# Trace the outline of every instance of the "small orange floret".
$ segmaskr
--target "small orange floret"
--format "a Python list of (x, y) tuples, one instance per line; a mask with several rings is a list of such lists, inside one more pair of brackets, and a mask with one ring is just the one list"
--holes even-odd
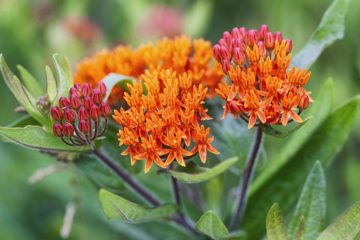
[(231, 34), (225, 34), (213, 48), (214, 56), (218, 63), (223, 65), (224, 72), (228, 75), (232, 85), (223, 84), (219, 84), (217, 89), (215, 90), (222, 99), (226, 101), (223, 118), (231, 111), (235, 118), (239, 116), (243, 119), (248, 122), (248, 129), (258, 124), (264, 123), (269, 124), (280, 124), (287, 125), (289, 121), (289, 115), (293, 121), (303, 122), (299, 115), (303, 110), (307, 108), (312, 100), (304, 87), (309, 80), (311, 73), (301, 69), (296, 70), (295, 66), (289, 69), (291, 58), (292, 41), (290, 39), (282, 40), (282, 35), (278, 33), (273, 34), (267, 30), (266, 24), (258, 31), (253, 29), (248, 31), (244, 28), (240, 28), (246, 32), (240, 35), (240, 29), (234, 28)]

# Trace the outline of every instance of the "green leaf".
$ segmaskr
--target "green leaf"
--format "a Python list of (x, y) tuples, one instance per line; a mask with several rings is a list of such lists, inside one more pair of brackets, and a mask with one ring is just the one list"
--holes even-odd
[(349, 0), (335, 0), (327, 10), (326, 10), (318, 27), (302, 50), (296, 54), (292, 60), (290, 67), (295, 66), (298, 68), (307, 68), (311, 66), (320, 55), (323, 50), (337, 40), (342, 39), (344, 35), (345, 25), (345, 18), (347, 11)]
[(20, 65), (17, 65), (17, 67), (20, 73), (21, 77), (22, 80), (26, 88), (29, 92), (30, 94), (36, 98), (38, 98), (44, 95), (44, 93), (38, 82), (36, 80), (27, 70)]
[(108, 219), (117, 219), (122, 220), (126, 222), (133, 223), (152, 221), (158, 219), (170, 218), (178, 211), (178, 207), (174, 204), (170, 204), (162, 205), (158, 207), (152, 208), (145, 207), (129, 201), (119, 196), (105, 190), (101, 189), (99, 192), (99, 196), (101, 203), (103, 209), (105, 214)]
[(197, 222), (195, 228), (213, 239), (222, 239), (230, 237), (228, 230), (220, 218), (213, 211), (209, 210), (203, 214)]
[(125, 189), (123, 181), (109, 168), (99, 161), (93, 156), (88, 154), (86, 155), (80, 155), (82, 156), (74, 161), (77, 168), (81, 170), (98, 188), (103, 188), (116, 193), (120, 193)]
[(267, 239), (270, 240), (287, 240), (288, 238), (284, 221), (282, 214), (281, 214), (279, 205), (275, 202), (268, 212), (266, 219), (266, 223)]
[(320, 233), (323, 229), (324, 225), (326, 205), (326, 182), (324, 172), (320, 162), (318, 160), (314, 165), (306, 180), (305, 184), (303, 188), (291, 223), (289, 229), (289, 233), (290, 239), (295, 239), (300, 225), (301, 225), (301, 219), (304, 218), (305, 225), (303, 231), (302, 229), (304, 239), (309, 240), (315, 239)]
[(182, 168), (186, 171), (182, 172), (173, 170), (171, 170), (165, 171), (170, 174), (177, 179), (187, 183), (196, 183), (206, 181), (213, 178), (227, 170), (231, 165), (235, 163), (238, 159), (237, 157), (234, 157), (229, 159), (218, 164), (212, 168), (205, 168), (197, 166), (197, 165), (189, 169), (190, 168)]
[(243, 227), (248, 233), (250, 239), (258, 239), (262, 237), (263, 231), (259, 227), (262, 218), (266, 210), (273, 202), (277, 202), (281, 205), (285, 212), (290, 212), (296, 202), (301, 189), (301, 185), (305, 180), (307, 174), (317, 159), (326, 167), (331, 163), (336, 154), (340, 151), (348, 136), (354, 122), (359, 103), (360, 97), (357, 96), (339, 108), (331, 114), (326, 119), (309, 138), (305, 144), (294, 155), (261, 185), (250, 191), (248, 205), (244, 216)]
[(304, 234), (305, 222), (304, 217), (303, 215), (300, 219), (300, 224), (299, 222), (298, 230), (296, 234), (296, 240), (304, 240)]
[(56, 98), (54, 99), (53, 103), (56, 103), (53, 105), (58, 105), (58, 99), (62, 96), (69, 97), (69, 90), (73, 85), (73, 77), (71, 71), (70, 65), (68, 59), (64, 56), (58, 54), (54, 54), (53, 57), (54, 65), (56, 70), (57, 76), (56, 80), (57, 92)]
[(20, 128), (0, 127), (0, 134), (4, 136), (14, 142), (20, 145), (30, 148), (43, 150), (58, 151), (87, 151), (88, 149), (87, 147), (69, 146), (62, 142), (59, 137), (57, 137), (51, 133), (47, 132), (40, 126), (25, 126), (27, 127)]
[(296, 123), (296, 125), (291, 127), (292, 128), (286, 127), (282, 128), (285, 130), (279, 130), (268, 124), (261, 124), (261, 127), (264, 132), (265, 133), (274, 137), (277, 137), (282, 138), (287, 136), (294, 132), (300, 128), (312, 118), (311, 116), (301, 122), (302, 123)]
[(48, 66), (45, 67), (46, 75), (46, 85), (48, 97), (51, 104), (53, 105), (55, 104), (53, 104), (57, 94), (57, 89), (56, 80), (50, 67)]
[(213, 0), (196, 0), (198, 1), (194, 1), (193, 6), (186, 12), (185, 19), (186, 31), (186, 35), (194, 37), (199, 37), (203, 35), (208, 25), (207, 23), (209, 22), (213, 12), (214, 2)]
[(329, 226), (323, 231), (317, 239), (318, 240), (335, 240), (342, 239), (346, 240), (348, 239), (350, 240), (355, 239), (356, 235), (360, 232), (360, 200), (348, 209), (340, 216)]
[(106, 100), (109, 96), (114, 86), (118, 86), (120, 87), (126, 91), (128, 90), (127, 84), (130, 83), (132, 83), (133, 80), (137, 80), (135, 78), (128, 76), (121, 75), (112, 73), (110, 74), (109, 74), (102, 80), (106, 86), (107, 88), (107, 93), (105, 98)]

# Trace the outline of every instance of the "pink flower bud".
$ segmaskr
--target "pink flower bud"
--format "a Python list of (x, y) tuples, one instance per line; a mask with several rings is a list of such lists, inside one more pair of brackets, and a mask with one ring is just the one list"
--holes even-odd
[(278, 42), (280, 45), (283, 40), (283, 38), (281, 32), (275, 32), (274, 35), (274, 39), (275, 41), (278, 40)]
[(215, 46), (214, 44), (213, 50), (213, 54), (216, 60), (219, 61), (221, 60), (220, 46), (221, 45), (217, 44)]
[(239, 27), (239, 31), (240, 37), (243, 41), (246, 35), (247, 31), (247, 29), (245, 27), (241, 27), (240, 29)]
[(231, 58), (231, 53), (225, 46), (221, 46), (220, 49), (221, 57), (222, 59), (226, 59), (230, 60)]
[(80, 83), (75, 83), (74, 86), (75, 89), (81, 92), (81, 89), (82, 87)]
[(69, 106), (70, 104), (69, 100), (65, 97), (62, 96), (61, 98), (60, 96), (59, 103), (60, 108), (64, 108)]
[(305, 94), (301, 97), (299, 105), (299, 107), (300, 110), (304, 110), (304, 109), (308, 108), (309, 104), (309, 96)]
[(78, 96), (79, 98), (81, 96), (81, 92), (77, 89), (73, 87), (74, 88), (70, 88), (70, 96), (74, 94)]
[(99, 106), (94, 105), (91, 107), (90, 114), (90, 115), (93, 120), (97, 120), (101, 117), (101, 113), (99, 108), (97, 107)]
[(257, 48), (258, 46), (260, 56), (265, 57), (266, 53), (266, 50), (265, 45), (263, 41), (259, 41), (257, 44)]
[(104, 102), (100, 105), (100, 110), (102, 115), (106, 118), (108, 118), (110, 116), (111, 112), (111, 110), (108, 104)]
[(227, 45), (226, 41), (222, 38), (221, 38), (218, 43), (220, 46), (224, 46), (227, 47)]
[(93, 92), (93, 90), (91, 86), (87, 83), (85, 83), (82, 87), (81, 91), (82, 95), (86, 97), (87, 96), (91, 96)]
[(61, 124), (59, 123), (54, 123), (53, 128), (53, 132), (55, 136), (61, 137), (62, 135), (62, 130), (63, 128)]
[(254, 29), (252, 29), (248, 31), (245, 36), (245, 43), (251, 47), (258, 42), (258, 31)]
[(229, 45), (230, 45), (231, 38), (231, 34), (227, 31), (226, 30), (223, 34), (223, 38), (228, 46)]
[(62, 133), (63, 135), (68, 137), (73, 136), (74, 130), (73, 126), (71, 124), (67, 123), (66, 122), (63, 126)]
[(93, 97), (93, 102), (98, 105), (102, 103), (103, 99), (102, 95), (99, 90), (94, 90)]
[(243, 51), (242, 52), (240, 48), (234, 48), (233, 55), (233, 59), (236, 65), (237, 65), (241, 66), (245, 64), (245, 55)]
[(245, 51), (246, 47), (245, 43), (242, 41), (244, 40), (242, 40), (238, 38), (239, 39), (232, 39), (231, 44), (233, 49), (236, 48), (240, 48), (241, 51)]
[(239, 28), (235, 27), (232, 29), (231, 36), (233, 39), (241, 39), (242, 38), (240, 33)]
[(61, 120), (63, 115), (61, 109), (59, 107), (53, 106), (50, 111), (52, 117), (55, 121), (59, 121)]
[(104, 98), (106, 96), (107, 90), (106, 86), (104, 82), (100, 81), (101, 82), (98, 82), (97, 86), (97, 90), (99, 90), (103, 97)]
[(85, 109), (85, 107), (81, 107), (78, 111), (78, 116), (79, 120), (83, 120), (87, 121), (89, 118), (89, 114), (88, 110)]
[(66, 108), (64, 111), (64, 117), (65, 121), (71, 123), (75, 122), (76, 116), (76, 115), (73, 110), (69, 109), (71, 108)]
[(264, 40), (265, 36), (266, 33), (269, 32), (268, 26), (266, 25), (261, 25), (261, 27), (259, 29), (259, 40)]
[(75, 109), (75, 110), (79, 109), (80, 105), (81, 107), (81, 102), (79, 98), (76, 94), (72, 94), (70, 97), (70, 104), (71, 108)]
[(88, 133), (90, 129), (90, 126), (88, 122), (84, 120), (80, 120), (78, 126), (79, 130), (84, 133)]
[(274, 35), (270, 32), (267, 32), (265, 35), (264, 39), (264, 43), (266, 48), (268, 51), (272, 51), (274, 47), (275, 41)]
[(288, 38), (288, 39), (285, 40), (285, 41), (288, 46), (286, 53), (289, 54), (292, 50), (292, 40)]
[(94, 103), (91, 97), (88, 96), (84, 98), (83, 102), (83, 106), (88, 110), (90, 110), (93, 105), (94, 105)]
[(223, 59), (222, 62), (222, 68), (224, 73), (226, 74), (230, 69), (231, 64), (229, 60), (227, 59)]

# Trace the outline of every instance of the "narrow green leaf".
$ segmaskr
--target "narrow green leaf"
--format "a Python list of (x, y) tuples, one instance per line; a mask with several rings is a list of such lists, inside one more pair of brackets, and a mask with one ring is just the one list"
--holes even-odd
[(51, 104), (53, 105), (55, 104), (53, 104), (57, 94), (57, 89), (56, 80), (50, 67), (48, 66), (45, 67), (46, 75), (46, 85), (48, 97)]
[(71, 146), (65, 144), (57, 137), (51, 133), (46, 132), (41, 126), (25, 126), (27, 127), (20, 128), (0, 127), (0, 134), (6, 137), (12, 141), (18, 144), (29, 148), (54, 151), (86, 151), (89, 149), (83, 145), (83, 147)]
[(300, 224), (299, 222), (298, 230), (296, 234), (296, 240), (304, 240), (304, 234), (305, 222), (304, 217), (303, 215), (300, 219)]
[[(174, 171), (176, 170), (171, 170), (165, 171), (170, 174), (177, 179), (187, 183), (196, 183), (206, 181), (213, 178), (227, 170), (231, 165), (235, 163), (238, 159), (237, 157), (234, 157), (229, 159), (218, 164), (212, 168), (205, 168), (197, 166), (191, 169), (186, 172)], [(186, 169), (185, 167), (184, 170)]]
[(267, 239), (270, 240), (287, 240), (288, 238), (284, 221), (282, 214), (281, 214), (279, 205), (275, 202), (268, 212), (266, 219), (266, 223)]
[(338, 239), (350, 240), (355, 239), (356, 235), (360, 232), (360, 201), (353, 205), (348, 209), (341, 215), (329, 226), (321, 233), (317, 240), (340, 240)]
[(71, 71), (70, 65), (68, 59), (64, 56), (58, 54), (54, 54), (53, 57), (54, 65), (56, 69), (57, 76), (56, 80), (57, 92), (56, 99), (55, 97), (54, 102), (57, 106), (58, 104), (58, 99), (62, 96), (69, 97), (69, 90), (73, 85), (73, 77)]
[(20, 73), (21, 78), (26, 88), (29, 92), (30, 94), (36, 98), (38, 98), (44, 95), (45, 95), (42, 89), (39, 84), (33, 76), (24, 68), (20, 65), (17, 65), (17, 67)]
[(259, 227), (262, 217), (265, 218), (264, 213), (269, 206), (274, 202), (278, 202), (282, 207), (285, 212), (290, 212), (296, 203), (299, 194), (301, 190), (301, 186), (315, 161), (319, 159), (325, 168), (330, 164), (336, 155), (341, 149), (347, 138), (354, 122), (359, 103), (360, 96), (357, 96), (339, 108), (331, 114), (326, 119), (309, 138), (305, 144), (293, 156), (261, 185), (257, 189), (250, 192), (248, 204), (245, 214), (243, 223), (243, 227), (248, 233), (250, 239), (257, 239), (261, 238), (264, 232)]
[(195, 228), (213, 239), (221, 239), (230, 237), (228, 230), (219, 217), (213, 211), (209, 210), (203, 214), (197, 222)]
[(110, 74), (109, 74), (102, 80), (106, 86), (107, 88), (107, 93), (105, 98), (106, 100), (109, 96), (114, 86), (118, 86), (120, 87), (126, 91), (128, 90), (127, 84), (130, 83), (132, 83), (133, 80), (137, 80), (135, 78), (128, 76), (121, 75), (112, 73)]
[(298, 230), (301, 225), (301, 219), (304, 218), (305, 226), (303, 232), (304, 239), (309, 240), (315, 239), (320, 233), (323, 229), (324, 225), (326, 205), (326, 182), (324, 172), (320, 162), (318, 160), (314, 165), (312, 169), (307, 178), (303, 188), (292, 220), (289, 229), (289, 233), (290, 239), (294, 239), (297, 234)]
[(284, 131), (276, 129), (272, 126), (268, 124), (262, 124), (261, 127), (264, 132), (265, 133), (274, 137), (277, 137), (282, 138), (287, 136), (299, 129), (312, 118), (311, 116), (306, 119), (302, 120), (304, 121), (300, 123), (296, 123), (296, 125), (289, 128), (284, 127)]
[(119, 196), (109, 192), (103, 189), (99, 190), (99, 196), (101, 203), (103, 209), (105, 214), (108, 219), (116, 219), (131, 223), (135, 223), (151, 221), (158, 219), (162, 219), (171, 217), (178, 211), (178, 207), (174, 204), (169, 204), (158, 206), (160, 207), (152, 208), (145, 207), (129, 201)]
[(326, 10), (318, 27), (302, 50), (296, 54), (292, 60), (290, 67), (295, 66), (298, 68), (307, 68), (311, 66), (320, 55), (325, 48), (329, 46), (338, 39), (342, 39), (344, 35), (345, 25), (345, 18), (347, 10), (349, 4), (349, 0), (334, 0), (330, 7)]

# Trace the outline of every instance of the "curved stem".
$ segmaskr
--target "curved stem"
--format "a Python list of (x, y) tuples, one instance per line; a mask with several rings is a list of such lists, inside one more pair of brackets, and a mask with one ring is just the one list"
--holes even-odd
[(140, 195), (154, 206), (159, 206), (160, 204), (159, 200), (156, 199), (153, 195), (140, 185), (132, 179), (132, 177), (125, 172), (111, 160), (105, 155), (100, 151), (98, 149), (94, 149), (93, 152), (100, 159), (109, 167), (121, 178), (130, 186)]
[(256, 135), (254, 141), (251, 152), (248, 159), (246, 168), (244, 170), (243, 176), (239, 189), (238, 203), (234, 214), (231, 220), (230, 225), (230, 230), (233, 230), (241, 221), (241, 219), (244, 213), (247, 197), (247, 191), (251, 182), (251, 178), (253, 174), (254, 168), (255, 170), (256, 161), (262, 140), (263, 134), (261, 127), (257, 127)]

